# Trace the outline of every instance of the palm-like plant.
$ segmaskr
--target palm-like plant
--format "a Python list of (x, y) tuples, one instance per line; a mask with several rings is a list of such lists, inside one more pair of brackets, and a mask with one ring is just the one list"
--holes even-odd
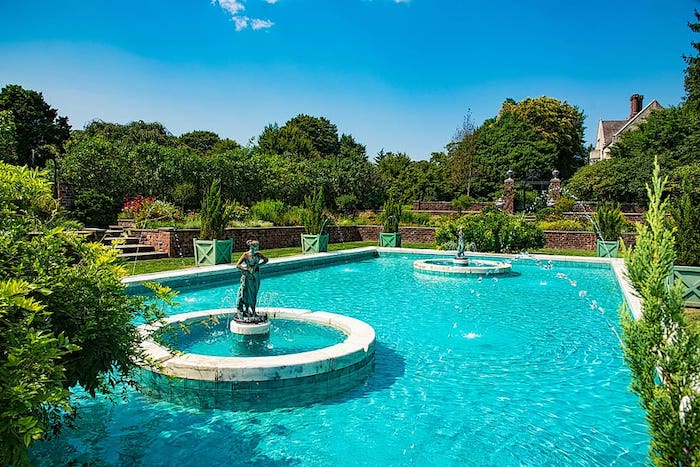
[(402, 205), (396, 201), (392, 194), (390, 195), (384, 205), (383, 212), (381, 216), (381, 220), (384, 233), (397, 233), (403, 210)]
[(231, 211), (221, 197), (221, 183), (219, 179), (214, 179), (205, 194), (203, 198), (200, 211), (201, 229), (200, 238), (203, 240), (225, 239), (225, 229), (229, 222), (234, 219)]
[(620, 209), (619, 204), (603, 203), (597, 209), (595, 218), (598, 229), (598, 233), (604, 241), (617, 241), (626, 225), (626, 220)]

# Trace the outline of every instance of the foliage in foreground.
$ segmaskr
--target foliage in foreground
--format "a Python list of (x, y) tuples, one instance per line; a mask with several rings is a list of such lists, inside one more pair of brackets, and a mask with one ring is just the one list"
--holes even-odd
[(116, 252), (63, 230), (49, 184), (42, 172), (0, 163), (0, 316), (0, 457), (0, 465), (21, 465), (27, 462), (27, 449), (34, 441), (59, 432), (63, 424), (74, 421), (76, 408), (70, 398), (70, 388), (79, 384), (93, 396), (98, 392), (110, 394), (122, 382), (132, 382), (133, 360), (139, 356), (138, 346), (141, 337), (132, 323), (137, 316), (148, 320), (155, 308), (143, 308), (143, 299), (125, 296), (120, 278), (124, 272), (116, 261)]
[(657, 162), (654, 169), (652, 186), (648, 188), (649, 206), (645, 224), (637, 227), (638, 235), (634, 249), (625, 249), (625, 260), (630, 280), (642, 302), (642, 316), (636, 321), (623, 303), (622, 316), (624, 355), (632, 374), (631, 390), (638, 395), (645, 411), (651, 437), (649, 457), (658, 466), (695, 466), (700, 464), (700, 336), (690, 331), (686, 325), (681, 283), (668, 284), (675, 258), (673, 232), (666, 219), (668, 207), (667, 201), (661, 201), (665, 183), (659, 176), (660, 169)]
[(440, 247), (456, 244), (459, 228), (463, 230), (466, 244), (473, 243), (477, 251), (484, 252), (515, 252), (544, 247), (545, 243), (544, 235), (541, 229), (536, 225), (526, 222), (523, 216), (512, 216), (492, 208), (485, 208), (481, 214), (463, 216), (455, 220), (443, 224), (436, 229), (435, 236), (435, 243)]

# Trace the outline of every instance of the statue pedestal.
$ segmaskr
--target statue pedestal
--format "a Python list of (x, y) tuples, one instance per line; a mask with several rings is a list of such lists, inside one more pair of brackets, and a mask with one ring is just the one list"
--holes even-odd
[(270, 321), (268, 320), (266, 315), (258, 315), (253, 317), (233, 318), (230, 323), (230, 331), (235, 334), (244, 335), (258, 335), (269, 334), (270, 328)]
[(467, 257), (461, 257), (457, 256), (455, 257), (454, 257), (452, 261), (453, 261), (454, 265), (459, 266), (467, 266), (469, 265), (469, 261)]

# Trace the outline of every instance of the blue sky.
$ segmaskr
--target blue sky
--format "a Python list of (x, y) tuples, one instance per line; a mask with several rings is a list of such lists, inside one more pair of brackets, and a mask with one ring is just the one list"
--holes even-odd
[(43, 93), (47, 102), (67, 116), (75, 129), (94, 119), (123, 123), (135, 120), (160, 121), (175, 135), (192, 130), (210, 130), (244, 144), (259, 134), (267, 123), (283, 123), (300, 113), (326, 117), (365, 146), (371, 158), (380, 150), (405, 152), (414, 159), (426, 159), (449, 142), (469, 109), (476, 124), (496, 115), (504, 99), (547, 96), (567, 101), (586, 113), (586, 142), (594, 142), (598, 119), (626, 119), (631, 93), (643, 94), (646, 103), (655, 98), (664, 106), (680, 104), (683, 96), (683, 54), (692, 54), (691, 40), (698, 40), (687, 27), (700, 0), (587, 1), (355, 0), (191, 0), (18, 1), (2, 0), (3, 26), (0, 30), (0, 85), (17, 84)]

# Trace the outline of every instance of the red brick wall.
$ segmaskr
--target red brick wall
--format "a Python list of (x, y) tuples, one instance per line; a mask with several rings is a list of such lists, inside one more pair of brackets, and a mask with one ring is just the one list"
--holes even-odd
[[(595, 250), (597, 242), (596, 234), (592, 232), (562, 231), (545, 231), (546, 248), (559, 249), (572, 249)], [(622, 238), (626, 246), (633, 246), (636, 240), (636, 234), (632, 233), (623, 233)]]
[[(262, 249), (289, 247), (301, 247), (300, 237), (303, 231), (301, 227), (270, 227), (268, 228), (233, 228), (225, 230), (228, 238), (234, 238), (234, 251), (243, 251), (247, 249), (245, 242), (249, 239), (259, 240)], [(168, 252), (170, 257), (193, 256), (193, 239), (198, 237), (199, 229), (168, 229), (131, 229), (131, 235), (141, 238), (142, 243), (154, 246), (156, 250)], [(554, 249), (573, 249), (596, 250), (596, 238), (594, 232), (560, 231), (544, 231), (546, 247)], [(328, 230), (331, 243), (337, 243), (359, 241), (378, 241), (381, 226), (368, 225), (370, 226), (331, 226)], [(399, 227), (402, 234), (402, 243), (434, 243), (435, 227)], [(621, 235), (626, 245), (632, 246), (636, 239), (636, 234), (626, 233)]]

